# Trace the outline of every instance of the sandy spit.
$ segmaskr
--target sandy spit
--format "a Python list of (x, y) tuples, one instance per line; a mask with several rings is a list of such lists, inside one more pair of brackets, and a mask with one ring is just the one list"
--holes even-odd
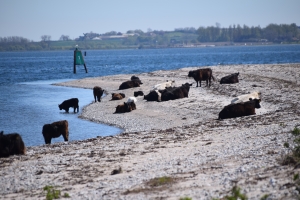
[[(295, 126), (300, 125), (300, 107), (299, 103), (300, 91), (300, 64), (277, 64), (263, 65), (250, 65), (210, 66), (216, 79), (208, 89), (202, 81), (202, 87), (197, 88), (194, 80), (187, 77), (188, 71), (198, 69), (196, 66), (175, 70), (136, 74), (125, 74), (76, 80), (57, 84), (70, 87), (92, 88), (97, 85), (105, 89), (108, 94), (100, 102), (94, 103), (91, 89), (91, 104), (87, 105), (79, 117), (99, 123), (103, 123), (123, 128), (124, 132), (116, 136), (99, 137), (86, 140), (52, 144), (27, 148), (27, 154), (23, 156), (12, 156), (8, 158), (0, 158), (0, 199), (45, 199), (46, 193), (42, 188), (47, 185), (54, 186), (63, 194), (68, 193), (72, 199), (178, 199), (185, 197), (196, 199), (205, 199), (220, 198), (230, 194), (231, 190), (236, 184), (249, 199), (257, 200), (268, 194), (268, 199), (295, 199), (298, 194), (292, 176), (300, 171), (292, 166), (281, 165), (281, 161), (289, 151), (282, 145), (286, 142), (292, 143), (293, 137), (290, 132)], [(187, 98), (164, 102), (145, 102), (142, 97), (138, 97), (137, 110), (123, 114), (113, 114), (117, 105), (123, 102), (136, 91), (142, 90), (146, 95), (153, 86), (167, 80), (175, 80), (177, 86), (187, 82), (194, 83)], [(256, 110), (256, 115), (224, 120), (217, 120), (219, 111), (235, 97), (253, 91), (260, 91), (262, 95), (262, 108)], [(119, 91), (118, 87), (124, 81), (129, 80), (132, 75), (138, 76), (144, 84), (140, 87)], [(236, 72), (240, 72), (238, 84), (228, 85), (219, 85), (220, 77)], [(124, 100), (110, 101), (111, 93), (122, 92), (127, 96)], [(157, 185), (153, 184), (153, 179), (165, 177), (167, 184)]]

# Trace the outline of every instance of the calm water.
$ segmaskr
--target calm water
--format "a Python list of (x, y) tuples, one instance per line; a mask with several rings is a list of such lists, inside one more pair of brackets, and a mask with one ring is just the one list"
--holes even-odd
[[(74, 97), (79, 97), (80, 110), (86, 105), (93, 101), (92, 90), (53, 86), (50, 84), (52, 83), (81, 78), (119, 74), (151, 72), (149, 71), (175, 69), (192, 66), (203, 66), (237, 64), (300, 63), (300, 45), (280, 45), (276, 46), (254, 46), (232, 47), (194, 48), (170, 49), (121, 50), (103, 50), (87, 51), (87, 56), (85, 57), (88, 73), (85, 73), (84, 66), (77, 66), (77, 74), (73, 74), (73, 51), (31, 52), (0, 52), (0, 107), (1, 113), (0, 118), (1, 122), (0, 129), (6, 133), (17, 132), (21, 134), (27, 147), (44, 144), (42, 133), (42, 126), (47, 123), (65, 119), (69, 121), (70, 140), (80, 140), (100, 136), (113, 135), (122, 132), (121, 129), (80, 119), (78, 118), (78, 114), (74, 114), (72, 108), (69, 114), (58, 109), (58, 104), (64, 100)], [(62, 137), (53, 140), (53, 143), (63, 141)]]

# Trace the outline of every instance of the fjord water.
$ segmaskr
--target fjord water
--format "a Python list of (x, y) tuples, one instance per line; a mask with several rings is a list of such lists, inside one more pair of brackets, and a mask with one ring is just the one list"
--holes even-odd
[[(74, 114), (72, 108), (68, 114), (58, 109), (58, 104), (67, 99), (75, 97), (79, 98), (80, 113), (83, 107), (93, 102), (92, 89), (83, 89), (55, 86), (51, 85), (52, 83), (88, 77), (94, 77), (121, 74), (136, 74), (160, 70), (168, 70), (194, 66), (203, 66), (241, 64), (268, 64), (291, 63), (300, 63), (300, 45), (274, 45), (270, 46), (249, 46), (227, 47), (191, 48), (153, 49), (131, 50), (89, 50), (84, 58), (89, 72), (86, 74), (83, 66), (76, 66), (77, 73), (73, 75), (73, 51), (13, 52), (0, 52), (0, 109), (1, 113), (0, 118), (1, 122), (0, 129), (7, 133), (18, 132), (22, 137), (26, 146), (33, 146), (45, 144), (42, 134), (42, 128), (44, 124), (51, 123), (55, 121), (66, 119), (69, 123), (70, 141), (79, 140), (101, 136), (114, 135), (123, 131), (121, 129), (103, 124), (99, 124), (78, 118), (79, 113)], [(64, 141), (62, 137), (55, 139), (51, 143)]]

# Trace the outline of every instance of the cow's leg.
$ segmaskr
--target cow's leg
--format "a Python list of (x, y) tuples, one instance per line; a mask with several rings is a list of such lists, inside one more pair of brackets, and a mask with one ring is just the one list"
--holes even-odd
[(64, 110), (68, 113), (69, 112), (69, 108), (67, 108)]
[(51, 137), (47, 138), (45, 138), (45, 143), (47, 144), (51, 144)]
[(63, 134), (64, 141), (68, 141), (68, 136), (65, 134)]

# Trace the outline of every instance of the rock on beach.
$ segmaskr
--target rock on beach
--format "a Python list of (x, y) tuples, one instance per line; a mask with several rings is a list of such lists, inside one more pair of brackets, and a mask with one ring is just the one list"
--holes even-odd
[[(252, 65), (233, 65), (209, 66), (217, 80), (209, 87), (196, 87), (195, 81), (187, 77), (188, 71), (200, 68), (196, 66), (166, 71), (161, 70), (148, 73), (134, 74), (124, 74), (83, 79), (60, 83), (56, 85), (91, 89), (91, 103), (85, 107), (79, 117), (99, 123), (103, 123), (123, 128), (123, 132), (115, 136), (100, 137), (79, 141), (65, 142), (39, 146), (28, 147), (26, 155), (0, 158), (0, 199), (42, 199), (46, 198), (45, 186), (53, 186), (63, 194), (67, 193), (73, 199), (179, 199), (185, 197), (196, 199), (205, 199), (221, 198), (230, 194), (231, 189), (237, 185), (249, 199), (259, 199), (267, 194), (270, 199), (295, 199), (298, 193), (293, 181), (293, 175), (299, 173), (300, 169), (281, 164), (283, 157), (288, 154), (288, 149), (283, 146), (285, 142), (293, 143), (291, 132), (295, 126), (300, 125), (300, 64), (254, 64)], [(113, 114), (116, 106), (124, 101), (110, 101), (111, 93), (119, 93), (119, 85), (134, 75), (138, 76), (143, 83), (140, 87), (121, 90), (128, 97), (133, 96), (134, 91), (142, 91), (147, 95), (154, 85), (169, 80), (174, 80), (177, 87), (187, 82), (193, 83), (189, 93), (189, 97), (165, 102), (146, 102), (142, 96), (137, 97), (136, 110), (122, 114)], [(261, 108), (256, 110), (256, 115), (222, 120), (217, 120), (219, 111), (236, 97), (253, 91), (260, 91), (262, 99)], [(225, 76), (239, 71), (239, 84), (220, 85), (218, 80)], [(101, 102), (94, 102), (92, 91), (93, 86), (100, 86), (109, 94), (103, 98)], [(158, 184), (153, 181), (162, 178), (165, 182)], [(121, 169), (112, 175), (112, 171)]]

